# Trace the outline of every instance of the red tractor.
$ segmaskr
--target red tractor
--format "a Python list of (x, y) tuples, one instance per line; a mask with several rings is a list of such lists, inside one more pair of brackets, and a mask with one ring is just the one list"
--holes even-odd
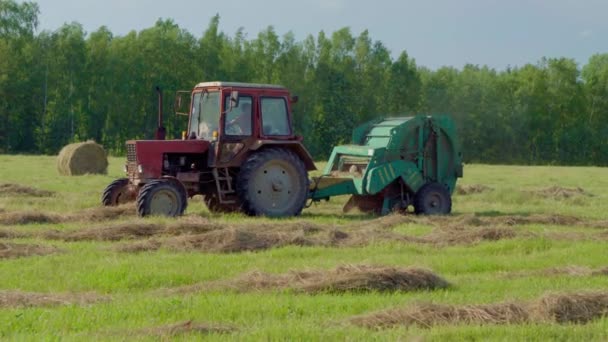
[[(188, 198), (201, 194), (209, 210), (213, 212), (241, 211), (249, 215), (263, 215), (275, 217), (299, 215), (306, 202), (309, 188), (308, 171), (316, 169), (311, 156), (302, 144), (302, 137), (294, 135), (291, 105), (297, 101), (297, 97), (292, 97), (286, 88), (274, 85), (225, 82), (206, 82), (198, 84), (190, 94), (190, 104), (188, 112), (189, 122), (187, 131), (182, 133), (182, 140), (165, 140), (165, 130), (162, 126), (162, 97), (159, 91), (159, 123), (155, 140), (127, 140), (127, 162), (125, 168), (127, 178), (117, 179), (106, 187), (102, 197), (102, 205), (111, 206), (136, 200), (139, 216), (156, 215), (177, 216), (182, 214), (187, 206)], [(181, 107), (182, 94), (178, 93), (176, 107)]]

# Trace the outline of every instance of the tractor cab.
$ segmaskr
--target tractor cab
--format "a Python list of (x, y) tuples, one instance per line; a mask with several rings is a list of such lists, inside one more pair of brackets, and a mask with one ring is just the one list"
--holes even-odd
[[(182, 135), (185, 140), (204, 140), (212, 143), (214, 156), (210, 161), (212, 167), (228, 167), (239, 166), (250, 151), (258, 149), (262, 143), (281, 143), (298, 142), (303, 140), (294, 134), (291, 112), (291, 105), (297, 101), (297, 97), (291, 97), (289, 91), (285, 87), (274, 85), (227, 82), (204, 82), (197, 85), (191, 93), (189, 113), (179, 113), (189, 115), (188, 130)], [(182, 103), (179, 92), (176, 103)]]

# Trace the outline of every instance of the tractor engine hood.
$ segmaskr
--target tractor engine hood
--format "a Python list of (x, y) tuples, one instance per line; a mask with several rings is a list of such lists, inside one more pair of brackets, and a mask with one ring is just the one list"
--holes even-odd
[(126, 142), (127, 152), (127, 172), (130, 178), (146, 179), (163, 177), (163, 164), (164, 156), (168, 154), (201, 154), (207, 152), (210, 145), (210, 141), (200, 140), (131, 140)]

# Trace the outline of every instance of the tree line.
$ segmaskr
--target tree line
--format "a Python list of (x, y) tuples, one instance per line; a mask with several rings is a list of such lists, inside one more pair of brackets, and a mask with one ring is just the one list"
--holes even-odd
[[(242, 28), (231, 36), (219, 30), (220, 16), (213, 16), (199, 38), (170, 20), (158, 20), (153, 27), (117, 37), (105, 26), (87, 35), (79, 23), (66, 24), (55, 31), (37, 31), (39, 9), (35, 3), (0, 0), (0, 152), (54, 154), (67, 143), (89, 139), (97, 140), (113, 153), (124, 153), (124, 141), (129, 139), (152, 138), (156, 122), (157, 105), (154, 87), (160, 85), (168, 99), (172, 99), (175, 91), (191, 88), (198, 82), (217, 80), (283, 84), (301, 99), (294, 109), (296, 129), (315, 158), (325, 159), (335, 144), (348, 143), (353, 126), (376, 117), (419, 113), (451, 115), (456, 120), (466, 162), (536, 164), (608, 165), (608, 54), (594, 54), (582, 68), (570, 58), (544, 58), (534, 64), (498, 70), (485, 66), (467, 65), (462, 68), (444, 67), (434, 70), (419, 66), (404, 50), (396, 59), (381, 41), (373, 40), (367, 30), (355, 36), (348, 27), (328, 34), (322, 31), (298, 41), (292, 32), (279, 36), (271, 26), (249, 39)], [(187, 124), (185, 117), (164, 115), (169, 137), (178, 137)], [(173, 101), (165, 101), (164, 113), (172, 113)]]

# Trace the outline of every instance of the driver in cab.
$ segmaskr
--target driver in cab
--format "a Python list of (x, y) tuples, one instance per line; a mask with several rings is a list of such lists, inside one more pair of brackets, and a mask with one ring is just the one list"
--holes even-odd
[(226, 121), (226, 126), (225, 130), (227, 135), (251, 135), (252, 129), (251, 127), (252, 109), (251, 103), (246, 102), (242, 102), (239, 106), (232, 111), (227, 114)]

